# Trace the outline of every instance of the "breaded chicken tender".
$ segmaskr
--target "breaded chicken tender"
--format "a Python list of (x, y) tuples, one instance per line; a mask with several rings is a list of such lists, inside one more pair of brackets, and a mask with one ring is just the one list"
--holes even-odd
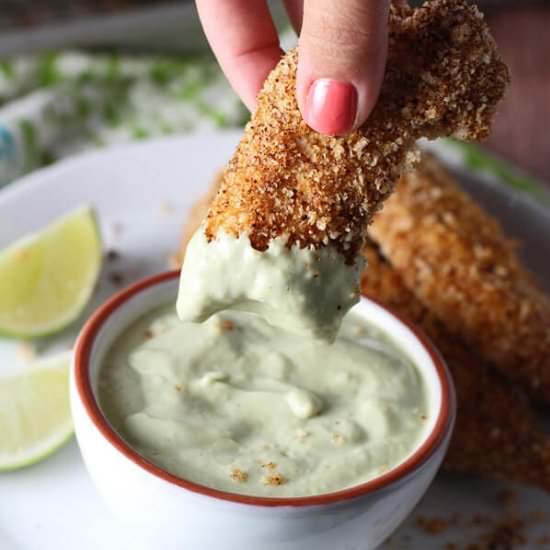
[(179, 250), (174, 259), (180, 266), (183, 262), (185, 251), (187, 244), (199, 227), (206, 216), (211, 203), (218, 192), (222, 177), (221, 170), (215, 177), (212, 183), (209, 187), (205, 195), (200, 198), (197, 202), (193, 204), (185, 222), (183, 232), (181, 236), (180, 246)]
[(368, 267), (362, 272), (362, 292), (392, 308), (397, 312), (423, 329), (443, 355), (454, 378), (458, 401), (457, 421), (444, 466), (448, 470), (466, 472), (530, 484), (550, 491), (550, 437), (541, 428), (524, 394), (515, 390), (485, 362), (470, 350), (468, 346), (448, 332), (444, 324), (408, 289), (400, 275), (382, 256), (372, 241), (365, 246), (363, 253), (367, 259)]
[(296, 101), (296, 66), (299, 53), (297, 49), (288, 53), (271, 73), (258, 97), (258, 106), (233, 157), (224, 172), (220, 190), (209, 211), (205, 227), (207, 240), (213, 240), (220, 230), (235, 237), (246, 233), (254, 249), (264, 252), (273, 238), (284, 236), (288, 246), (316, 248), (331, 246), (345, 258), (346, 263), (353, 264), (361, 249), (370, 219), (391, 191), (404, 166), (411, 160), (416, 140), (421, 137), (433, 138), (452, 135), (462, 139), (476, 140), (485, 137), (496, 105), (503, 95), (509, 79), (507, 68), (500, 59), (481, 13), (465, 0), (429, 0), (417, 9), (392, 7), (389, 19), (389, 47), (386, 74), (378, 101), (368, 120), (359, 130), (342, 137), (328, 137), (311, 130), (303, 120)]
[(459, 188), (450, 176), (433, 157), (426, 157), (416, 170), (403, 176), (394, 194), (375, 218), (368, 231), (409, 289), (443, 322), (449, 333), (458, 336), (481, 357), (490, 362), (511, 381), (521, 383), (535, 397), (550, 401), (550, 298), (535, 285), (532, 275), (520, 263), (514, 243), (506, 237), (498, 223)]

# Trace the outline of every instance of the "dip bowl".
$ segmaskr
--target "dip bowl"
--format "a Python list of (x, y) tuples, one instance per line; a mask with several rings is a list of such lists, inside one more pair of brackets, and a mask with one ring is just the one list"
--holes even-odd
[(270, 498), (240, 495), (212, 489), (173, 475), (150, 462), (129, 446), (113, 429), (100, 408), (97, 395), (98, 373), (106, 353), (123, 331), (137, 319), (156, 307), (176, 302), (179, 272), (169, 272), (139, 282), (117, 294), (98, 310), (84, 327), (77, 341), (71, 373), (71, 404), (77, 439), (89, 474), (123, 530), (142, 547), (160, 550), (369, 550), (381, 544), (399, 525), (426, 491), (438, 469), (446, 452), (454, 423), (456, 404), (452, 381), (443, 360), (428, 339), (416, 328), (374, 301), (363, 297), (355, 309), (363, 318), (386, 332), (417, 367), (424, 379), (431, 411), (424, 437), (413, 452), (399, 464), (382, 475), (364, 483), (336, 492), (306, 497)]

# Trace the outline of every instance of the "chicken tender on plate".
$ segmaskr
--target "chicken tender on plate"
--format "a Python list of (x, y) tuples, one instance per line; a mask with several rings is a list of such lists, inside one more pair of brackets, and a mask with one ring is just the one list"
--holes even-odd
[(522, 384), (533, 396), (550, 402), (550, 299), (536, 284), (532, 275), (522, 265), (516, 252), (516, 246), (504, 233), (499, 224), (468, 195), (460, 189), (452, 178), (433, 157), (426, 156), (417, 169), (403, 176), (394, 194), (374, 220), (368, 231), (408, 288), (443, 322), (449, 333), (457, 336), (510, 380)]
[(477, 355), (463, 342), (449, 333), (445, 325), (408, 289), (400, 275), (383, 257), (375, 244), (371, 242), (364, 247), (363, 252), (367, 258), (368, 266), (363, 273), (361, 289), (364, 294), (381, 302), (422, 328), (440, 351), (447, 363), (453, 376), (457, 393), (458, 411), (455, 429), (444, 464), (445, 469), (521, 482), (550, 490), (550, 438), (541, 427), (525, 395), (513, 387), (493, 370), (491, 366)]

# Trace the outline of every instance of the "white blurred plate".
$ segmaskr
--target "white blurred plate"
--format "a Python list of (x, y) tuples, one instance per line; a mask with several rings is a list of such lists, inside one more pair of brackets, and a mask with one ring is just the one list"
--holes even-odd
[[(167, 268), (168, 258), (177, 247), (181, 224), (191, 205), (205, 190), (216, 170), (226, 162), (240, 135), (234, 132), (174, 138), (133, 145), (67, 160), (28, 176), (0, 192), (0, 248), (25, 233), (36, 230), (63, 213), (83, 203), (92, 203), (98, 212), (106, 250), (116, 250), (121, 257), (106, 263), (99, 290), (89, 311), (117, 288), (111, 281), (113, 274), (123, 275), (124, 284)], [(137, 547), (129, 533), (120, 533), (95, 493), (73, 441), (58, 453), (44, 462), (24, 470), (0, 475), (0, 550), (123, 550)], [(483, 481), (466, 476), (440, 475), (411, 518), (385, 547), (400, 550), (407, 548), (440, 549), (448, 542), (464, 544), (475, 539), (476, 527), (453, 527), (436, 536), (426, 535), (415, 525), (417, 515), (449, 518), (454, 512), (497, 516), (500, 508), (498, 493), (513, 486), (506, 483)], [(491, 211), (501, 219), (510, 234), (522, 240), (524, 259), (547, 284), (550, 280), (550, 212), (526, 196), (515, 194), (491, 177), (463, 173), (465, 185)], [(518, 504), (524, 515), (530, 511), (550, 508), (550, 496), (536, 490), (519, 488)], [(0, 340), (0, 374), (23, 365), (15, 343)], [(69, 346), (76, 328), (40, 346), (40, 351)], [(458, 157), (455, 150), (441, 143), (435, 148), (457, 167)], [(533, 541), (545, 530), (539, 521), (527, 529)]]

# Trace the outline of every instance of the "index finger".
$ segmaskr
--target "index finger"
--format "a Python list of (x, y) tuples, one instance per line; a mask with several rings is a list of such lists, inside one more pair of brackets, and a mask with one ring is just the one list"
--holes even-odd
[(283, 53), (279, 46), (279, 39), (267, 5), (263, 0), (197, 0), (197, 7), (202, 24), (208, 40), (226, 76), (247, 107), (252, 111), (256, 105), (256, 97), (268, 74), (275, 66)]

